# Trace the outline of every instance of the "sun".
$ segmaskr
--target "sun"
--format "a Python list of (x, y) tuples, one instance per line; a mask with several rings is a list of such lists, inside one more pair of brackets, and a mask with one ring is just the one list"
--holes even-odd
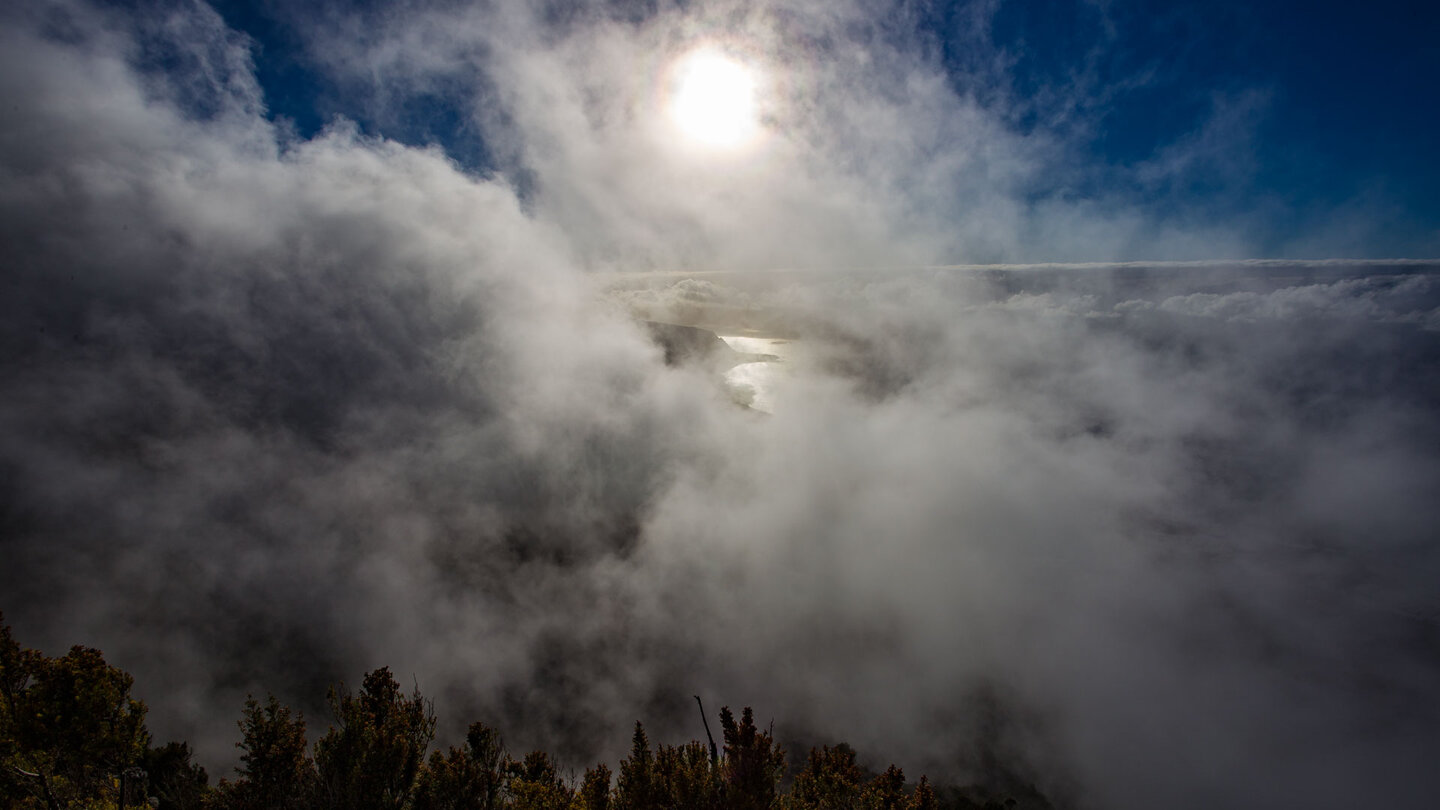
[(756, 102), (757, 80), (754, 71), (744, 63), (717, 50), (702, 47), (679, 59), (674, 69), (669, 102), (669, 115), (672, 122), (690, 142), (714, 149), (733, 149), (746, 145), (758, 136), (760, 129)]

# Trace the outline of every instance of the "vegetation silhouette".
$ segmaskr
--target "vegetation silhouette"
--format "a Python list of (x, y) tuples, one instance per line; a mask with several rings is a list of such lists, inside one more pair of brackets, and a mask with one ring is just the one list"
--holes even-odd
[(427, 753), (437, 725), (432, 705), (416, 687), (407, 695), (384, 666), (367, 674), (357, 694), (339, 685), (328, 692), (333, 724), (310, 746), (305, 718), (273, 697), (246, 699), (239, 722), (241, 755), (233, 777), (213, 785), (184, 741), (151, 747), (143, 703), (131, 698), (132, 676), (106, 663), (100, 650), (78, 646), (56, 659), (18, 645), (0, 614), (0, 806), (24, 810), (156, 808), (160, 810), (750, 810), (1002, 810), (1052, 807), (1031, 784), (1009, 796), (950, 786), (937, 790), (924, 775), (912, 789), (894, 764), (873, 777), (859, 765), (856, 751), (844, 742), (813, 748), (786, 788), (786, 756), (769, 729), (760, 730), (747, 706), (738, 720), (727, 706), (718, 713), (724, 742), (719, 754), (703, 741), (653, 746), (640, 721), (634, 725), (630, 751), (614, 775), (605, 763), (590, 766), (579, 781), (565, 776), (547, 751), (532, 751), (517, 760), (509, 755), (498, 731), (476, 721), (469, 728), (464, 745)]

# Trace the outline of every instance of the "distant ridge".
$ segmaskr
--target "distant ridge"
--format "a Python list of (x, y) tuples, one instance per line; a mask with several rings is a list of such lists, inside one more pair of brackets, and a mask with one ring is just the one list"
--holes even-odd
[(596, 274), (599, 278), (628, 279), (679, 277), (711, 278), (720, 277), (741, 277), (774, 274), (810, 275), (951, 271), (956, 272), (1032, 271), (1157, 270), (1279, 270), (1308, 268), (1365, 271), (1388, 269), (1403, 269), (1409, 272), (1440, 273), (1440, 258), (1395, 258), (1373, 259), (1332, 258), (1320, 259), (1248, 259), (1170, 260), (1140, 260), (1072, 262), (992, 263), (833, 267), (813, 268), (783, 267), (747, 270), (731, 269), (626, 271), (604, 271)]

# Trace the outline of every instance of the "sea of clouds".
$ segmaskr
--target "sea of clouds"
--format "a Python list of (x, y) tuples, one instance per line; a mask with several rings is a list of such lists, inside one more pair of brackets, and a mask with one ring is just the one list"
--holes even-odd
[[(495, 170), (464, 169), (440, 147), (405, 146), (338, 119), (312, 138), (270, 118), (253, 70), (254, 44), (204, 4), (163, 3), (126, 9), (72, 2), (21, 3), (0, 15), (0, 607), (21, 641), (53, 652), (88, 643), (134, 674), (158, 739), (188, 739), (219, 776), (234, 762), (235, 721), (246, 694), (277, 693), (323, 730), (325, 686), (385, 665), (435, 699), (446, 745), (473, 719), (501, 727), (516, 752), (545, 746), (573, 767), (622, 756), (635, 719), (665, 742), (700, 736), (691, 695), (755, 711), (793, 742), (851, 742), (866, 764), (963, 782), (1006, 771), (1077, 807), (1435, 806), (1440, 735), (1440, 275), (1426, 262), (1280, 262), (913, 269), (957, 259), (1231, 258), (1248, 248), (1245, 227), (1194, 215), (1161, 219), (1121, 198), (1036, 200), (1032, 190), (1070, 165), (1063, 141), (1013, 130), (1004, 115), (956, 91), (867, 11), (842, 3), (629, 10), (446, 5), (324, 14), (297, 22), (317, 62), (384, 120), (410, 97), (475, 76), (474, 122), (499, 160)], [(647, 80), (668, 55), (719, 29), (736, 32), (780, 76), (767, 124), (777, 133), (752, 160), (700, 160), (651, 123)], [(707, 368), (669, 365), (632, 314), (744, 312), (795, 337), (794, 363), (768, 417), (736, 406)], [(679, 267), (742, 269), (717, 276), (611, 275)]]

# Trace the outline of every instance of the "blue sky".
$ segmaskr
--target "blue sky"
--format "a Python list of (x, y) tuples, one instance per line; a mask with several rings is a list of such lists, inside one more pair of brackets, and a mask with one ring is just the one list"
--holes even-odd
[[(1159, 218), (1200, 219), (1244, 231), (1247, 251), (1255, 255), (1433, 255), (1440, 246), (1440, 161), (1433, 146), (1440, 106), (1431, 102), (1440, 72), (1440, 50), (1432, 44), (1440, 12), (1421, 2), (1342, 3), (1086, 2), (1047, 0), (1022, 3), (899, 3), (836, 29), (836, 52), (889, 46), (943, 72), (957, 98), (972, 99), (1017, 137), (1053, 137), (1065, 150), (1064, 172), (1049, 171), (1019, 191), (1024, 199), (1123, 199)], [(503, 171), (522, 181), (528, 169), (490, 147), (503, 125), (475, 114), (500, 88), (483, 59), (442, 72), (446, 82), (388, 82), (383, 66), (367, 77), (339, 67), (327, 53), (350, 32), (372, 49), (424, 9), (465, 9), (465, 4), (419, 4), (406, 10), (326, 4), (313, 14), (271, 2), (220, 2), (215, 5), (228, 24), (252, 37), (257, 74), (271, 116), (288, 119), (306, 137), (340, 116), (357, 122), (363, 131), (412, 144), (438, 144), (460, 164), (480, 173)], [(660, 17), (693, 14), (710, 4), (551, 4), (545, 17), (571, 29), (599, 19), (642, 27)], [(1347, 231), (1349, 238), (1306, 240), (1306, 234)], [(777, 4), (792, 17), (806, 14), (803, 4)]]

